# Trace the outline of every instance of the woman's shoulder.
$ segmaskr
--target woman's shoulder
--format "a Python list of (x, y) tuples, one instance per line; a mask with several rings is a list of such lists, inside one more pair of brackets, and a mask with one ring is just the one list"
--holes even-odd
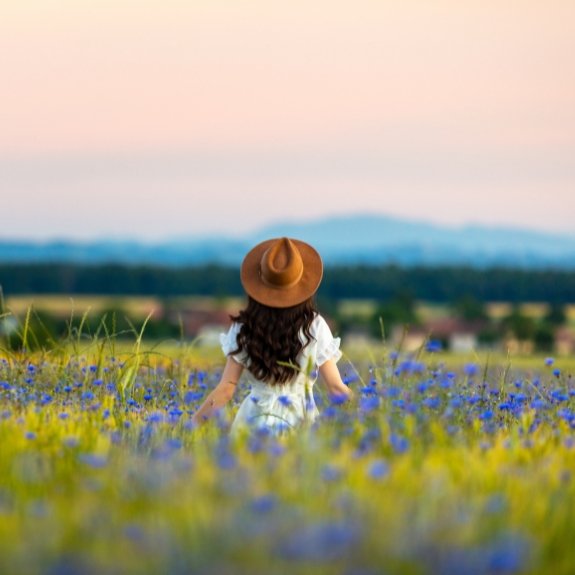
[(220, 338), (220, 344), (225, 355), (227, 355), (234, 351), (238, 348), (237, 341), (237, 337), (239, 333), (242, 325), (236, 322), (232, 322), (228, 329), (226, 333), (220, 333), (219, 340)]
[(320, 333), (325, 330), (326, 326), (329, 329), (327, 322), (323, 316), (318, 312), (316, 312), (315, 316), (310, 326), (310, 330), (313, 335)]

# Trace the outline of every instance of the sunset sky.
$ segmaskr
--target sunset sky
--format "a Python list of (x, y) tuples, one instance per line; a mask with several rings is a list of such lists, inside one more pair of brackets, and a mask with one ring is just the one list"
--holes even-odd
[(480, 223), (575, 233), (575, 2), (571, 0), (359, 0), (340, 2), (333, 0), (187, 0), (17, 0), (0, 6), (0, 192), (4, 209), (1, 238), (134, 238), (149, 240), (205, 234), (237, 235), (272, 222), (355, 213), (380, 213), (453, 225)]

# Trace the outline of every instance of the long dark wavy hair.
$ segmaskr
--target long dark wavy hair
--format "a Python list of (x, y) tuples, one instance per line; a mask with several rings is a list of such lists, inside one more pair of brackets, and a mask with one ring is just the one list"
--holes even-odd
[[(245, 351), (249, 358), (248, 369), (256, 378), (272, 385), (279, 385), (287, 382), (298, 372), (295, 368), (277, 363), (282, 362), (298, 365), (297, 357), (304, 347), (314, 339), (310, 332), (310, 327), (317, 311), (313, 297), (298, 305), (286, 308), (276, 308), (267, 306), (260, 303), (248, 296), (248, 305), (236, 316), (230, 316), (233, 321), (239, 322), (241, 326), (237, 338), (238, 350), (231, 351), (232, 355)], [(305, 343), (299, 339), (300, 330), (303, 330)]]

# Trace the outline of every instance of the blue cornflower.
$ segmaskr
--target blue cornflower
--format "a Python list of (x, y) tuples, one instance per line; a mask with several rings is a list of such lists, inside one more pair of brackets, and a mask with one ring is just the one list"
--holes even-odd
[(349, 522), (336, 523), (326, 521), (322, 523), (303, 525), (299, 527), (286, 537), (281, 539), (276, 551), (277, 555), (283, 560), (303, 562), (307, 564), (322, 564), (326, 562), (347, 558), (361, 539), (362, 533), (359, 525), (354, 525)]
[(568, 400), (570, 398), (560, 389), (556, 389), (550, 392), (550, 394), (553, 399), (558, 402), (563, 402)]
[(375, 396), (369, 396), (367, 397), (361, 397), (359, 404), (360, 410), (368, 412), (377, 409), (379, 406), (379, 397)]
[(548, 357), (546, 358), (545, 358), (544, 362), (546, 366), (550, 366), (554, 364), (554, 360), (555, 361), (553, 357)]
[(413, 359), (407, 359), (401, 363), (398, 368), (399, 370), (399, 375), (403, 372), (410, 373), (423, 373), (425, 370), (425, 365), (421, 362), (419, 362)]
[(426, 351), (430, 353), (434, 353), (439, 352), (442, 350), (442, 345), (440, 341), (438, 340), (429, 340), (426, 345)]
[(553, 375), (557, 378), (559, 377), (561, 373), (560, 369), (557, 368), (553, 370)]
[(332, 405), (340, 405), (344, 404), (347, 400), (347, 395), (343, 394), (330, 394), (329, 398)]
[(95, 468), (100, 468), (104, 467), (107, 463), (107, 459), (103, 456), (95, 454), (79, 454), (79, 460), (83, 463)]
[(487, 409), (479, 415), (479, 419), (484, 421), (488, 421), (492, 419), (493, 417), (493, 413), (491, 410)]
[(182, 441), (178, 438), (173, 437), (175, 438), (168, 438), (165, 443), (166, 447), (172, 450), (181, 449), (183, 445)]
[(341, 469), (333, 465), (328, 465), (324, 466), (321, 472), (321, 476), (324, 480), (329, 482), (338, 480), (342, 474)]
[(530, 545), (528, 540), (518, 536), (512, 535), (507, 535), (485, 547), (482, 551), (486, 560), (485, 568), (483, 572), (490, 573), (512, 574), (524, 571), (529, 563), (528, 561)]
[(94, 398), (95, 397), (93, 393), (90, 391), (86, 391), (82, 393), (81, 398), (81, 399), (86, 400), (90, 400)]
[(383, 460), (379, 459), (373, 461), (369, 466), (367, 472), (369, 476), (374, 479), (381, 479), (389, 474), (389, 465)]
[(52, 400), (52, 396), (50, 395), (51, 394), (45, 393), (42, 395), (41, 404), (44, 405), (51, 402)]
[(199, 392), (189, 391), (185, 393), (184, 398), (184, 402), (187, 404), (198, 401), (199, 400), (204, 396), (203, 392)]
[(464, 366), (464, 374), (469, 377), (473, 377), (474, 376), (478, 373), (479, 369), (478, 365), (471, 363), (469, 363)]
[(161, 412), (155, 411), (157, 412), (153, 412), (148, 415), (147, 420), (150, 423), (159, 423), (164, 421), (164, 414)]
[(390, 437), (390, 442), (392, 447), (396, 453), (400, 454), (406, 452), (409, 447), (409, 443), (407, 439), (403, 437), (392, 434)]
[(322, 418), (329, 419), (335, 418), (338, 414), (338, 410), (333, 406), (328, 406), (323, 410), (322, 414)]
[(531, 408), (538, 410), (540, 409), (544, 409), (548, 406), (546, 401), (542, 399), (536, 398), (531, 403)]
[(448, 389), (452, 387), (453, 383), (453, 379), (448, 377), (450, 375), (448, 374), (447, 373), (447, 377), (442, 378), (440, 381), (440, 387), (443, 389)]
[(251, 503), (250, 507), (255, 513), (262, 514), (271, 512), (276, 507), (278, 502), (276, 496), (272, 494), (267, 494), (255, 498)]
[(25, 435), (26, 439), (32, 440), (36, 438), (36, 434), (33, 432), (28, 431)]
[(236, 468), (236, 459), (234, 455), (227, 449), (219, 449), (217, 454), (216, 461), (219, 468), (223, 470), (230, 470)]
[(559, 409), (557, 412), (557, 416), (560, 418), (565, 420), (569, 422), (573, 421), (575, 419), (575, 415), (571, 410), (567, 409)]
[(441, 402), (440, 398), (436, 397), (426, 397), (422, 402), (423, 405), (431, 409), (436, 409), (440, 407), (441, 403)]

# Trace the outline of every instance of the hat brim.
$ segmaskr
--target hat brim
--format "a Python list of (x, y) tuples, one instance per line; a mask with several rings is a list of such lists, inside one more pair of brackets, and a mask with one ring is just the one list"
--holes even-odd
[(311, 297), (317, 290), (321, 282), (323, 274), (323, 265), (320, 255), (311, 245), (299, 240), (291, 239), (299, 251), (303, 261), (303, 275), (297, 284), (287, 289), (275, 288), (264, 284), (260, 276), (260, 265), (263, 254), (271, 245), (281, 238), (275, 238), (263, 242), (257, 245), (245, 256), (241, 268), (241, 284), (248, 295), (258, 302), (271, 307), (283, 308), (298, 305)]

